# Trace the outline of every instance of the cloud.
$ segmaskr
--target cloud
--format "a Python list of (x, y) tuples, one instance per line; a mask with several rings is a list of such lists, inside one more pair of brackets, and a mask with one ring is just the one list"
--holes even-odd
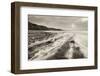
[[(87, 31), (88, 25), (88, 18), (86, 17), (82, 17), (68, 16), (54, 16), (40, 15), (28, 15), (28, 20), (29, 22), (41, 25), (53, 28), (61, 29), (66, 30), (83, 30)], [(72, 27), (73, 24), (74, 27)]]

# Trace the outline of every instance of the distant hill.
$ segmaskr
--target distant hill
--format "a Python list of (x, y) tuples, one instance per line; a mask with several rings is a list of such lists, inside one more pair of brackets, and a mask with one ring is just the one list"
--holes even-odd
[(35, 24), (28, 22), (28, 30), (50, 30), (61, 31), (61, 29), (51, 28), (46, 27), (46, 26)]

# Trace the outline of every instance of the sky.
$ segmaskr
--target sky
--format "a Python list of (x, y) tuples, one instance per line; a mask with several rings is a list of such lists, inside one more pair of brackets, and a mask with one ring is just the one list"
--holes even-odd
[(42, 25), (47, 27), (60, 29), (65, 30), (73, 30), (86, 31), (88, 30), (88, 17), (83, 17), (75, 16), (77, 17), (73, 16), (53, 16), (47, 15), (49, 16), (45, 15), (28, 15), (28, 21), (32, 23), (39, 24), (37, 25)]

